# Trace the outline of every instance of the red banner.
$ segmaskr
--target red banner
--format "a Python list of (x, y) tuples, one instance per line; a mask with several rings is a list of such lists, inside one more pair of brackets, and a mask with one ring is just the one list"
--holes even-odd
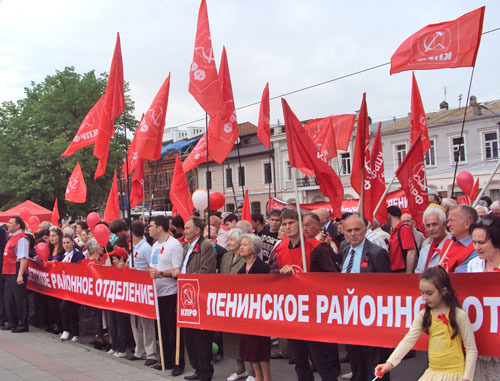
[[(423, 302), (420, 295), (418, 274), (344, 274), (306, 273), (291, 276), (273, 275), (180, 275), (178, 283), (178, 325), (183, 327), (287, 338), (394, 348), (407, 332), (415, 315), (421, 310)], [(451, 274), (453, 284), (472, 323), (479, 354), (497, 357), (500, 340), (498, 318), (500, 303), (500, 289), (499, 274), (493, 273), (475, 274)], [(414, 348), (427, 350), (427, 335), (423, 334)]]
[(157, 319), (157, 312), (154, 285), (149, 273), (126, 268), (118, 269), (116, 267), (55, 262), (45, 263), (29, 260), (27, 288), (33, 291), (77, 303), (99, 308), (121, 312), (153, 319)]

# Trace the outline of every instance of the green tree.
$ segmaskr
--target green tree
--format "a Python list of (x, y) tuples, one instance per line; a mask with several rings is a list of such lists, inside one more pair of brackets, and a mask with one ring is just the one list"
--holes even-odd
[[(105, 91), (107, 80), (107, 74), (96, 76), (94, 70), (84, 74), (77, 74), (72, 66), (47, 77), (40, 83), (32, 83), (30, 88), (25, 88), (25, 97), (16, 102), (4, 102), (0, 108), (0, 207), (4, 210), (28, 199), (51, 210), (56, 196), (59, 201), (59, 209), (61, 216), (86, 216), (89, 212), (103, 209), (107, 199), (113, 176), (114, 168), (119, 174), (125, 153), (125, 124), (130, 137), (138, 122), (132, 114), (134, 107), (133, 101), (126, 95), (126, 111), (115, 120), (115, 135), (111, 141), (106, 174), (94, 181), (93, 177), (97, 164), (97, 159), (92, 155), (93, 145), (79, 150), (70, 157), (60, 157), (75, 135), (84, 117)], [(81, 165), (87, 187), (87, 203), (77, 204), (65, 201), (64, 196), (68, 180), (77, 161)], [(126, 82), (125, 88), (127, 94), (129, 86)]]

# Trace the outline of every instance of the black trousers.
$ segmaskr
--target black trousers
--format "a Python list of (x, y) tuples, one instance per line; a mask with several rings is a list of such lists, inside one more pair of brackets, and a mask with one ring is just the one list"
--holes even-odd
[(4, 303), (5, 295), (4, 297), (5, 282), (4, 275), (0, 273), (0, 325), (3, 325), (7, 319), (5, 311)]
[(79, 336), (79, 304), (70, 301), (64, 300), (60, 302), (59, 309), (62, 323), (62, 327), (63, 331), (68, 331), (71, 335), (75, 336)]
[[(158, 305), (160, 317), (160, 323), (162, 338), (162, 344), (165, 362), (165, 367), (169, 369), (173, 368), (175, 364), (176, 344), (176, 335), (177, 327), (176, 329), (177, 309), (176, 311), (177, 303), (177, 294), (158, 297)], [(181, 335), (179, 362), (179, 367), (183, 370), (185, 366), (184, 343), (184, 339), (182, 333)]]
[[(353, 375), (351, 381), (363, 381), (372, 380), (374, 377), (374, 372), (376, 365), (385, 363), (390, 354), (391, 349), (377, 347), (353, 345), (347, 345), (346, 347), (349, 354), (349, 357), (351, 368)], [(382, 379), (385, 381), (390, 381), (390, 373), (386, 373)]]
[(309, 355), (320, 376), (322, 381), (336, 381), (337, 377), (338, 355), (338, 344), (289, 339), (288, 340), (290, 355), (295, 364), (295, 369), (298, 381), (314, 381), (314, 376), (308, 359)]
[(184, 337), (191, 365), (199, 377), (198, 379), (202, 381), (207, 381), (211, 380), (214, 372), (211, 362), (212, 358), (212, 343), (213, 333), (212, 331), (184, 328)]
[(4, 274), (5, 284), (4, 305), (8, 321), (13, 328), (19, 325), (28, 328), (28, 308), (26, 287), (27, 275), (23, 275), (24, 284), (18, 285), (17, 282), (17, 274)]

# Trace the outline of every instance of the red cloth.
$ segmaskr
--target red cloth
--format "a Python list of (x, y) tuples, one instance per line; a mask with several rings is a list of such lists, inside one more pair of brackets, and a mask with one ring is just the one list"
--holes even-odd
[[(289, 239), (285, 239), (279, 244), (276, 249), (277, 250), (276, 259), (278, 266), (280, 269), (286, 265), (292, 266), (296, 272), (304, 272), (303, 265), (302, 253), (300, 244), (296, 247), (292, 249), (289, 248)], [(306, 263), (308, 271), (311, 271), (311, 254), (316, 247), (320, 245), (323, 242), (321, 241), (310, 238), (304, 237), (304, 244), (306, 259)]]
[(130, 197), (130, 205), (133, 209), (144, 200), (143, 181), (144, 183), (144, 162), (142, 159), (138, 159), (136, 163), (136, 169), (135, 169), (131, 184)]
[(481, 37), (485, 8), (484, 6), (451, 21), (428, 25), (412, 35), (401, 44), (391, 58), (391, 67), (390, 74), (396, 73), (408, 70), (425, 70), (474, 66)]
[(125, 177), (126, 181), (128, 181), (127, 174), (127, 160), (128, 162), (128, 175), (132, 174), (136, 167), (139, 158), (136, 147), (136, 143), (137, 139), (136, 138), (138, 134), (139, 128), (142, 123), (144, 118), (144, 114), (143, 114), (140, 121), (128, 150), (126, 159), (123, 164), (122, 168), (122, 172)]
[(370, 139), (369, 134), (369, 122), (366, 101), (366, 93), (363, 93), (362, 102), (358, 118), (352, 168), (350, 181), (353, 188), (363, 200), (363, 209), (362, 214), (368, 221), (373, 222), (373, 209), (371, 200), (370, 177), (371, 166), (370, 163), (370, 150), (369, 143)]
[(473, 203), (476, 199), (478, 195), (479, 191), (479, 178), (477, 178), (474, 184), (474, 186), (472, 190), (470, 195), (471, 203)]
[(410, 132), (410, 146), (415, 142), (420, 134), (422, 141), (422, 149), (424, 156), (430, 147), (430, 142), (428, 134), (427, 124), (426, 117), (417, 82), (414, 73), (412, 73), (412, 81), (411, 104)]
[(351, 114), (343, 114), (341, 115), (332, 115), (324, 118), (320, 118), (314, 119), (308, 122), (305, 126), (313, 126), (317, 124), (323, 124), (329, 121), (334, 132), (336, 149), (346, 151), (348, 150), (351, 137), (354, 126), (356, 116)]
[(428, 206), (428, 193), (426, 180), (424, 158), (422, 148), (422, 141), (420, 136), (410, 148), (403, 161), (396, 171), (396, 175), (408, 199), (408, 207), (413, 219), (416, 223), (417, 227), (420, 231), (425, 231), (423, 224), (423, 213)]
[(170, 198), (173, 206), (177, 211), (177, 212), (183, 219), (185, 222), (193, 213), (194, 208), (190, 190), (188, 185), (184, 171), (180, 160), (179, 155), (176, 155), (176, 160), (170, 191)]
[(218, 77), (212, 46), (206, 1), (202, 0), (199, 9), (196, 35), (193, 58), (190, 68), (190, 72), (189, 91), (209, 116), (214, 116), (224, 111), (224, 103)]
[[(415, 249), (415, 244), (413, 232), (410, 226), (407, 225), (402, 221), (392, 229), (390, 233), (389, 246), (389, 254), (392, 271), (404, 270), (406, 268), (405, 259), (403, 256), (403, 250), (410, 250)], [(401, 228), (400, 232), (401, 246), (399, 243), (397, 231)]]
[(259, 115), (258, 126), (257, 131), (257, 135), (260, 140), (265, 147), (270, 148), (270, 111), (269, 88), (269, 83), (266, 83), (261, 99)]
[(103, 221), (108, 222), (121, 218), (120, 217), (119, 200), (118, 195), (117, 178), (115, 169), (114, 174), (113, 181), (108, 198), (103, 217)]
[(474, 250), (474, 246), (472, 241), (468, 246), (465, 246), (459, 242), (456, 242), (449, 238), (444, 244), (442, 250), (443, 253), (446, 253), (446, 256), (441, 265), (442, 265), (445, 270), (450, 273), (455, 272), (456, 268), (461, 265), (464, 261)]
[(51, 218), (51, 222), (54, 226), (58, 226), (58, 222), (60, 218), (60, 216), (58, 210), (58, 201), (57, 196), (54, 203), (54, 205), (53, 210)]
[(332, 118), (322, 118), (320, 119), (315, 119), (309, 122), (304, 126), (309, 136), (315, 145), (319, 154), (327, 159), (325, 160), (330, 160), (337, 156), (337, 149), (336, 144), (335, 135), (332, 124)]
[(21, 238), (28, 238), (22, 233), (10, 237), (4, 249), (3, 258), (2, 274), (7, 274), (9, 275), (16, 274), (16, 270), (17, 256), (15, 251), (15, 247)]
[(170, 82), (170, 73), (159, 90), (152, 103), (141, 122), (134, 138), (136, 141), (136, 150), (139, 158), (152, 161), (160, 160), (164, 128), (168, 102)]
[(65, 200), (68, 201), (78, 203), (85, 203), (87, 194), (87, 189), (81, 168), (78, 162), (77, 162), (68, 182), (65, 194)]
[[(203, 135), (190, 153), (186, 158), (183, 163), (183, 169), (185, 173), (201, 164), (206, 162), (207, 160), (206, 134)], [(209, 160), (212, 160), (211, 156), (209, 154)]]
[(95, 179), (105, 174), (109, 150), (109, 146), (111, 138), (114, 134), (114, 119), (125, 110), (124, 89), (123, 70), (123, 66), (121, 50), (120, 37), (118, 32), (111, 66), (106, 89), (103, 99), (103, 108), (98, 127), (97, 136), (95, 142), (93, 154), (100, 160), (94, 176)]
[(285, 122), (286, 136), (290, 166), (298, 169), (308, 176), (315, 175), (323, 195), (329, 198), (335, 216), (341, 218), (341, 205), (344, 193), (342, 184), (338, 176), (328, 164), (319, 157), (317, 150), (298, 119), (290, 108), (285, 99), (282, 98), (282, 104)]
[[(381, 122), (379, 124), (376, 135), (373, 143), (370, 160), (371, 170), (370, 182), (371, 192), (371, 207), (374, 209), (382, 197), (385, 191), (385, 186), (384, 163), (381, 139)], [(387, 222), (387, 214), (385, 197), (375, 216), (375, 217), (381, 226)]]
[(219, 77), (219, 82), (224, 102), (224, 109), (221, 114), (210, 117), (208, 132), (208, 142), (209, 156), (219, 164), (223, 163), (231, 151), (234, 146), (234, 143), (238, 137), (239, 133), (232, 88), (225, 47), (224, 46), (221, 58)]
[(251, 214), (250, 204), (249, 200), (248, 191), (248, 187), (245, 191), (244, 200), (242, 210), (242, 214), (241, 219), (249, 222), (252, 223)]
[(442, 252), (442, 250), (438, 249), (437, 248), (442, 241), (447, 237), (445, 236), (440, 240), (437, 241), (432, 239), (430, 248), (429, 250), (425, 267), (425, 269), (427, 269), (432, 258), (435, 251), (436, 252), (437, 251), (441, 258)]

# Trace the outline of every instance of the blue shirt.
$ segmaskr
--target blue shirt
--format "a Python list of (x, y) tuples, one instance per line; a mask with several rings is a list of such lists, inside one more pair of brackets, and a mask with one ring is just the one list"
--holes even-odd
[[(467, 272), (467, 267), (470, 260), (478, 256), (477, 252), (474, 249), (469, 256), (465, 259), (463, 263), (458, 266), (455, 270), (455, 272), (459, 273), (463, 273)], [(459, 241), (452, 239), (466, 247), (472, 242), (472, 237), (473, 236), (469, 235), (463, 239)]]
[(353, 265), (351, 271), (351, 273), (360, 273), (360, 270), (362, 254), (366, 238), (357, 247), (353, 248), (351, 247), (342, 267), (342, 273), (346, 273), (347, 269), (352, 253), (353, 249), (354, 251), (354, 256)]

